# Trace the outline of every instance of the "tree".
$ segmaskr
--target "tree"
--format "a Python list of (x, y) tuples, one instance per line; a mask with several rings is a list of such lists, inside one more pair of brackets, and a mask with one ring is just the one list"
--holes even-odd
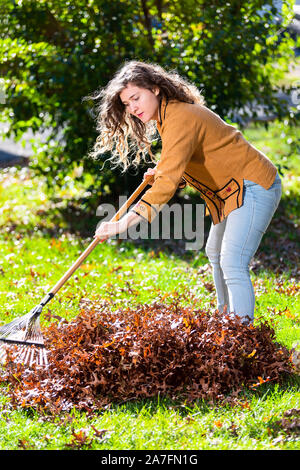
[(130, 59), (153, 61), (169, 68), (175, 68), (202, 89), (208, 105), (224, 118), (242, 124), (249, 114), (255, 116), (257, 105), (263, 105), (266, 113), (275, 114), (280, 118), (293, 118), (284, 102), (278, 100), (272, 78), (283, 73), (292, 55), (293, 42), (288, 33), (277, 34), (284, 29), (291, 15), (292, 1), (285, 1), (280, 26), (276, 19), (278, 15), (274, 0), (261, 1), (191, 0), (171, 1), (157, 0), (80, 0), (76, 2), (57, 0), (22, 0), (16, 1), (0, 0), (3, 19), (0, 31), (1, 74), (4, 78), (7, 97), (5, 106), (1, 105), (1, 119), (9, 123), (8, 135), (14, 134), (18, 140), (28, 128), (36, 132), (51, 131), (46, 142), (35, 145), (35, 154), (30, 164), (35, 171), (46, 176), (50, 190), (63, 185), (70, 178), (85, 180), (89, 190), (89, 205), (107, 191), (117, 194), (131, 191), (136, 185), (136, 176), (130, 175), (120, 178), (117, 170), (113, 171), (106, 166), (100, 171), (102, 165), (85, 157), (95, 140), (96, 134), (90, 104), (81, 100), (100, 86), (104, 86), (123, 61)]

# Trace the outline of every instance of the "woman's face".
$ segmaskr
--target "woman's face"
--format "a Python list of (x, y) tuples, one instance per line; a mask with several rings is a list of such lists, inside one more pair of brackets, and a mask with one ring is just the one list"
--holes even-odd
[(122, 91), (119, 95), (121, 100), (125, 106), (126, 110), (131, 114), (139, 118), (143, 123), (147, 123), (151, 120), (158, 119), (159, 96), (159, 90), (156, 86), (153, 90), (153, 92), (145, 88), (141, 88), (133, 84), (129, 83)]

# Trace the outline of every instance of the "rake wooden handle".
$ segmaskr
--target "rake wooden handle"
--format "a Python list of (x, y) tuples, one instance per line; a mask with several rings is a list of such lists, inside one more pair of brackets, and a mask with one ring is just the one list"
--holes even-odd
[[(72, 275), (78, 268), (91, 252), (98, 244), (99, 242), (104, 241), (99, 239), (95, 238), (81, 255), (68, 270), (61, 279), (57, 282), (55, 286), (51, 289), (50, 294), (55, 295), (58, 291)], [(144, 180), (133, 193), (128, 199), (121, 207), (111, 220), (112, 223), (120, 219), (122, 215), (126, 212), (128, 208), (136, 199), (148, 184), (153, 177), (153, 175), (148, 176)]]

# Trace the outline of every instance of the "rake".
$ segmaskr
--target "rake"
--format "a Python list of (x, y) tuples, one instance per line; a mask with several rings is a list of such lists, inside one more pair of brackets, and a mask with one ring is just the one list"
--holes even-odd
[[(33, 308), (30, 312), (14, 320), (0, 328), (0, 363), (6, 363), (8, 357), (10, 352), (17, 348), (17, 356), (13, 361), (31, 366), (35, 364), (46, 367), (48, 364), (47, 353), (43, 337), (40, 326), (40, 316), (44, 307), (55, 295), (99, 243), (105, 241), (95, 238), (80, 256), (38, 305)], [(112, 222), (119, 220), (131, 205), (150, 182), (153, 177), (152, 175), (145, 178), (144, 180), (127, 200), (111, 220)]]

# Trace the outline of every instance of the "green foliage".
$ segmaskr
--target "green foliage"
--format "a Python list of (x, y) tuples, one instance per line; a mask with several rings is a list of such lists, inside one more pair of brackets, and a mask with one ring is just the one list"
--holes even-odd
[(299, 126), (290, 126), (288, 119), (282, 120), (284, 121), (274, 120), (266, 126), (258, 125), (257, 123), (253, 123), (244, 130), (245, 137), (259, 149), (271, 158), (273, 162), (277, 167), (281, 175), (282, 175), (288, 172), (296, 177), (299, 176), (300, 169), (299, 164), (300, 143), (299, 138)]
[[(2, 108), (1, 119), (10, 126), (5, 135), (13, 135), (19, 140), (28, 128), (35, 132), (48, 132), (42, 141), (33, 140), (34, 156), (31, 160), (31, 166), (37, 173), (45, 176), (49, 189), (54, 195), (57, 187), (69, 186), (70, 178), (81, 182), (87, 191), (86, 206), (93, 207), (108, 194), (130, 193), (136, 185), (136, 175), (132, 174), (120, 177), (119, 172), (85, 157), (96, 139), (95, 123), (92, 117), (91, 103), (82, 103), (82, 98), (109, 81), (115, 71), (125, 60), (136, 59), (157, 62), (169, 68), (175, 68), (202, 89), (208, 105), (223, 117), (235, 121), (255, 112), (257, 105), (264, 105), (266, 114), (275, 114), (281, 119), (295, 120), (297, 116), (290, 114), (284, 102), (280, 102), (276, 96), (277, 88), (271, 80), (282, 78), (292, 54), (293, 41), (285, 31), (279, 37), (274, 0), (253, 0), (248, 2), (228, 1), (185, 0), (178, 2), (164, 2), (156, 0), (116, 0), (109, 2), (102, 0), (81, 0), (76, 2), (57, 0), (21, 0), (17, 1), (1, 0), (2, 22), (0, 29), (0, 73), (5, 77), (6, 103)], [(282, 31), (291, 17), (292, 1), (284, 1)]]
[[(91, 417), (75, 408), (68, 413), (52, 416), (40, 415), (33, 410), (14, 409), (5, 388), (1, 386), (0, 403), (0, 450), (32, 449), (47, 450), (66, 450), (72, 448), (106, 450), (168, 449), (189, 450), (193, 449), (206, 450), (299, 450), (297, 421), (299, 410), (299, 377), (295, 379), (280, 386), (267, 382), (252, 390), (247, 390), (237, 398), (236, 405), (219, 406), (202, 401), (187, 403), (183, 399), (174, 400), (160, 396), (152, 399), (115, 403), (109, 408), (99, 410), (98, 416)], [(2, 173), (0, 180), (1, 209), (0, 226), (0, 317), (1, 325), (23, 314), (37, 304), (84, 250), (90, 241), (70, 234), (65, 228), (51, 236), (52, 225), (48, 213), (52, 203), (48, 200), (43, 183), (38, 177), (32, 178), (27, 169), (19, 171), (12, 169)], [(104, 299), (111, 302), (112, 308), (131, 307), (141, 303), (151, 304), (160, 295), (164, 303), (169, 303), (176, 292), (187, 297), (188, 306), (197, 297), (194, 308), (213, 308), (215, 304), (215, 292), (211, 289), (212, 275), (205, 256), (200, 253), (191, 262), (164, 253), (156, 254), (125, 243), (111, 243), (102, 244), (93, 251), (87, 260), (45, 308), (42, 318), (43, 327), (64, 318), (69, 320), (78, 315), (82, 298), (99, 301)], [(252, 274), (257, 302), (257, 321), (261, 318), (275, 323), (276, 340), (289, 348), (298, 340), (300, 328), (299, 307), (299, 282), (286, 271), (279, 275), (265, 268), (259, 275)], [(291, 426), (283, 425), (283, 417), (291, 420)], [(283, 230), (287, 231), (288, 226), (284, 221)], [(45, 235), (48, 228), (51, 235)]]

